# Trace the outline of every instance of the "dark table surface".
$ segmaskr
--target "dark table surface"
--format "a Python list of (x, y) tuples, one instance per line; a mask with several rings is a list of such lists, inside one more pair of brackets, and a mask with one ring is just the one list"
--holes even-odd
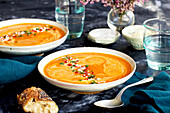
[[(33, 86), (39, 87), (46, 91), (47, 94), (52, 97), (59, 107), (59, 113), (67, 113), (71, 112), (74, 113), (91, 112), (100, 113), (123, 112), (127, 112), (125, 108), (109, 109), (104, 109), (96, 107), (93, 104), (95, 101), (103, 99), (110, 99), (115, 97), (115, 96), (122, 86), (120, 85), (116, 87), (106, 91), (97, 94), (85, 95), (77, 94), (67, 90), (56, 87), (50, 84), (43, 79), (39, 73), (37, 69), (26, 77), (20, 80), (4, 85), (0, 85), (0, 113), (16, 113), (23, 112), (18, 109), (17, 99), (16, 101), (16, 95), (22, 92), (26, 88)], [(87, 35), (90, 30), (97, 28), (108, 28), (106, 21), (108, 12), (110, 11), (109, 7), (103, 7), (101, 3), (97, 3), (92, 5), (88, 4), (86, 7), (86, 15), (84, 29), (82, 36), (78, 39), (72, 40), (67, 40), (61, 45), (53, 50), (49, 52), (45, 53), (45, 55), (49, 54), (53, 52), (69, 48), (78, 47), (99, 47), (108, 48), (120, 51), (132, 57), (136, 61), (137, 67), (136, 71), (144, 74), (151, 75), (156, 75), (161, 71), (156, 71), (149, 68), (146, 61), (145, 50), (134, 50), (131, 45), (127, 43), (125, 39), (121, 36), (119, 40), (113, 44), (107, 45), (103, 45), (97, 44), (92, 42), (87, 39)], [(55, 5), (54, 0), (0, 0), (0, 21), (17, 18), (38, 18), (51, 20), (55, 21), (55, 15), (54, 11), (55, 9)], [(136, 24), (142, 24), (144, 20), (155, 17), (163, 16), (166, 17), (170, 17), (170, 0), (151, 0), (143, 7), (136, 7), (134, 12), (135, 14)], [(165, 72), (170, 73), (170, 70)]]

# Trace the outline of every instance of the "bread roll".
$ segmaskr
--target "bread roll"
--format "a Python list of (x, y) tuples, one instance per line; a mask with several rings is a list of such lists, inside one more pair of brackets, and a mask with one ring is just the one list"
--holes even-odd
[(19, 104), (25, 112), (38, 113), (57, 113), (59, 109), (58, 108), (58, 107), (54, 101), (45, 93), (42, 89), (34, 87), (30, 87), (32, 88), (28, 88), (23, 91), (20, 95), (17, 95), (17, 99)]

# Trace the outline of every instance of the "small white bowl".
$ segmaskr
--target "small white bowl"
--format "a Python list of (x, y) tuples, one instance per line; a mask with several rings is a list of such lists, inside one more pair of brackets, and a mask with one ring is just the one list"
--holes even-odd
[[(121, 52), (114, 50), (102, 48), (92, 47), (82, 47), (78, 48), (73, 48), (59, 51), (51, 54), (45, 57), (40, 61), (38, 65), (38, 69), (43, 78), (50, 83), (61, 88), (62, 88), (76, 92), (83, 94), (90, 94), (95, 93), (109, 89), (121, 84), (125, 82), (134, 74), (136, 67), (135, 61), (132, 58), (125, 54)], [(50, 62), (52, 60), (58, 57), (69, 54), (76, 53), (81, 53), (83, 52), (91, 52), (104, 53), (118, 56), (122, 58), (127, 60), (131, 65), (132, 66), (132, 70), (130, 74), (125, 77), (112, 82), (105, 83), (101, 84), (77, 84), (62, 82), (55, 79), (52, 79), (46, 76), (44, 72), (44, 68), (46, 64)]]
[(122, 31), (122, 33), (124, 37), (127, 41), (128, 42), (132, 45), (134, 49), (139, 50), (143, 50), (144, 49), (143, 46), (143, 41), (144, 31), (145, 29), (143, 25), (130, 25), (132, 26), (125, 27)]
[(37, 23), (48, 24), (53, 25), (60, 28), (61, 29), (66, 33), (65, 36), (58, 40), (48, 43), (40, 45), (30, 46), (8, 46), (0, 45), (0, 51), (8, 54), (19, 55), (23, 55), (36, 54), (45, 52), (53, 49), (62, 44), (66, 39), (69, 33), (68, 29), (63, 25), (54, 21), (47, 20), (41, 19), (24, 18), (20, 18), (22, 19), (14, 19), (3, 21), (0, 22), (0, 28), (3, 27), (12, 25), (16, 24), (25, 23)]
[(110, 44), (115, 42), (119, 39), (120, 35), (120, 33), (118, 31), (109, 29), (110, 28), (96, 28), (98, 29), (94, 29), (88, 33), (88, 39), (92, 41), (92, 42), (99, 43), (105, 45)]

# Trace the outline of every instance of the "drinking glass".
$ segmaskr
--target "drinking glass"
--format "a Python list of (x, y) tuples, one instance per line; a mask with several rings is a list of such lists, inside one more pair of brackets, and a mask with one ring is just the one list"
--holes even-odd
[(69, 30), (69, 34), (67, 38), (79, 38), (81, 35), (83, 31), (85, 15), (85, 6), (78, 1), (80, 0), (55, 0), (55, 15), (56, 21), (66, 26)]
[(144, 37), (144, 46), (146, 54), (147, 60), (148, 65), (153, 69), (158, 70), (170, 70), (170, 18), (155, 18), (151, 19), (145, 20), (143, 24), (145, 28)]

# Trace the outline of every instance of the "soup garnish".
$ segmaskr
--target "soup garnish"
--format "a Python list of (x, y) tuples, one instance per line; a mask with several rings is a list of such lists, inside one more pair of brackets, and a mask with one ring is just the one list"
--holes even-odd
[(92, 71), (89, 67), (89, 65), (80, 65), (79, 63), (79, 59), (73, 59), (72, 57), (68, 56), (64, 57), (61, 57), (63, 58), (59, 59), (60, 62), (61, 60), (60, 65), (64, 65), (70, 67), (68, 68), (72, 70), (72, 72), (75, 72), (73, 73), (78, 74), (83, 77), (83, 79), (79, 79), (79, 81), (87, 80), (91, 80), (92, 81), (91, 84), (96, 84), (99, 82), (95, 81), (100, 78), (96, 78), (94, 74), (93, 69)]

